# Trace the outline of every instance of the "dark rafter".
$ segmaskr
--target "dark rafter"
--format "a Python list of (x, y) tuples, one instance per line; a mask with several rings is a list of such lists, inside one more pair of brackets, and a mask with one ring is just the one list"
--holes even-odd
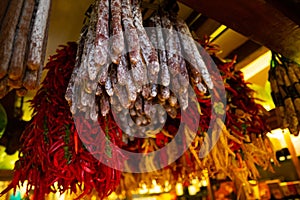
[(196, 11), (216, 20), (230, 28), (257, 42), (262, 45), (300, 63), (300, 29), (299, 25), (289, 18), (289, 17), (269, 3), (263, 0), (220, 0), (209, 1), (205, 0), (179, 0), (180, 2), (189, 6)]

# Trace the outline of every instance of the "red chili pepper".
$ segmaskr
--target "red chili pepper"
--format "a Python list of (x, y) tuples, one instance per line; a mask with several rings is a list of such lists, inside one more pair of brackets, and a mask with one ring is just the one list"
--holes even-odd
[(51, 154), (65, 145), (64, 141), (62, 140), (58, 140), (60, 141), (57, 141), (50, 147), (48, 151), (49, 153), (50, 154)]
[(225, 87), (225, 89), (231, 93), (232, 94), (234, 95), (232, 96), (239, 96), (239, 93), (229, 85), (226, 84)]
[(76, 130), (74, 133), (74, 140), (75, 150), (75, 154), (78, 154), (78, 134)]

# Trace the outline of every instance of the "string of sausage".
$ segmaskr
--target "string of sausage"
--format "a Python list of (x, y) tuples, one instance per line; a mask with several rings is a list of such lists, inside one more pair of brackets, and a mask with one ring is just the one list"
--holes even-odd
[(5, 16), (1, 16), (2, 25), (1, 26), (0, 44), (2, 47), (0, 50), (0, 77), (1, 93), (0, 98), (3, 98), (7, 93), (13, 89), (16, 89), (16, 94), (23, 97), (27, 92), (27, 90), (32, 90), (37, 88), (40, 82), (42, 69), (45, 56), (48, 33), (49, 16), (51, 4), (51, 0), (21, 0), (19, 1), (13, 0), (8, 4), (4, 1), (0, 3), (6, 8), (0, 8), (4, 10)]
[[(165, 12), (152, 16), (147, 23), (155, 28), (146, 31), (143, 25), (142, 13), (139, 0), (105, 0), (95, 2), (91, 16), (87, 25), (88, 29), (87, 34), (82, 36), (86, 40), (82, 53), (77, 57), (81, 57), (80, 61), (77, 65), (79, 69), (75, 69), (74, 73), (78, 74), (77, 84), (69, 85), (68, 91), (66, 97), (71, 107), (72, 113), (76, 112), (76, 109), (86, 112), (86, 116), (93, 116), (94, 120), (96, 115), (91, 94), (96, 94), (99, 110), (99, 114), (106, 115), (110, 109), (110, 104), (115, 107), (117, 112), (121, 112), (122, 107), (126, 109), (130, 108), (134, 121), (140, 124), (145, 123), (151, 123), (152, 118), (141, 109), (136, 107), (138, 99), (142, 98), (141, 105), (142, 109), (145, 105), (153, 105), (156, 101), (166, 108), (167, 113), (175, 117), (178, 112), (180, 103), (183, 109), (187, 108), (189, 100), (188, 85), (189, 87), (189, 79), (196, 80), (195, 84), (201, 84), (201, 74), (210, 87), (212, 86), (207, 75), (207, 70), (195, 67), (191, 71), (184, 58), (186, 54), (191, 54), (196, 66), (200, 65), (205, 68), (204, 63), (199, 63), (196, 58), (202, 59), (196, 47), (192, 45), (193, 41), (188, 40), (187, 46), (179, 35), (176, 31), (178, 24), (181, 25), (181, 31), (186, 34), (190, 34), (186, 28), (187, 26), (178, 22), (175, 16), (171, 17), (169, 13)], [(72, 94), (75, 95), (77, 100), (72, 100)], [(189, 46), (188, 52), (184, 47)], [(96, 28), (95, 32), (91, 26)], [(76, 91), (79, 97), (74, 93)], [(116, 45), (120, 42), (120, 46)]]
[(272, 95), (273, 100), (276, 107), (276, 114), (279, 122), (282, 128), (288, 128), (290, 132), (296, 136), (299, 134), (300, 128), (300, 72), (300, 68), (298, 64), (280, 55), (273, 53), (272, 60), (272, 67), (269, 72), (269, 80), (271, 85)]
[(110, 56), (113, 63), (117, 64), (120, 62), (120, 58), (122, 53), (125, 48), (124, 38), (123, 33), (121, 21), (121, 15), (122, 7), (121, 0), (111, 0), (111, 33), (112, 31), (111, 47)]
[[(28, 0), (23, 4), (25, 4), (22, 12), (21, 19), (18, 32), (16, 35), (15, 42), (15, 47), (12, 54), (12, 59), (10, 64), (8, 73), (10, 79), (15, 81), (18, 80), (22, 79), (22, 75), (24, 75), (24, 72), (26, 65), (24, 65), (27, 43), (28, 39), (27, 39), (30, 33), (30, 24), (35, 5), (35, 0)], [(11, 86), (14, 87), (14, 85)]]
[(1, 32), (0, 43), (1, 47), (0, 52), (0, 79), (2, 79), (7, 73), (10, 60), (13, 49), (14, 38), (18, 23), (23, 4), (23, 0), (12, 0), (10, 4), (6, 15), (4, 18), (2, 27)]
[(183, 45), (182, 46), (185, 52), (185, 55), (189, 60), (192, 66), (194, 67), (200, 72), (203, 79), (208, 87), (208, 88), (212, 89), (213, 88), (213, 84), (209, 73), (205, 65), (205, 63), (203, 59), (200, 54), (195, 42), (194, 41), (187, 25), (183, 20), (179, 19), (174, 23), (176, 24), (176, 28), (179, 33), (180, 38)]

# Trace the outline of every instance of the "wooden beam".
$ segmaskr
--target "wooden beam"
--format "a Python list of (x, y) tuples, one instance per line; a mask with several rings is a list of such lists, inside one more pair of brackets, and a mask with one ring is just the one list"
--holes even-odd
[(227, 58), (232, 59), (232, 57), (227, 57), (229, 54), (231, 52), (245, 43), (248, 39), (248, 38), (235, 31), (231, 29), (226, 29), (223, 33), (214, 39), (212, 41), (213, 44), (215, 44), (219, 45), (222, 51), (218, 56), (219, 56), (222, 58)]
[(186, 20), (188, 17), (193, 11), (193, 9), (189, 7), (184, 4), (180, 3), (178, 3), (179, 9), (178, 16), (179, 16), (184, 20)]
[(292, 20), (299, 25), (300, 25), (300, 1), (298, 0), (266, 0), (267, 2), (271, 4), (275, 7), (282, 12)]
[(198, 12), (194, 11), (187, 17), (188, 18), (184, 21), (186, 22), (188, 26), (191, 26), (197, 19), (198, 18), (202, 15)]
[(220, 23), (210, 18), (208, 18), (195, 32), (198, 37), (202, 38), (206, 35), (207, 36), (209, 36), (218, 29), (221, 25)]
[(13, 177), (14, 171), (12, 170), (0, 170), (0, 181), (11, 181)]
[(262, 46), (256, 43), (251, 40), (247, 40), (246, 42), (239, 47), (235, 49), (226, 57), (231, 58), (232, 58), (236, 55), (237, 55), (237, 59), (236, 62), (238, 63), (244, 59), (245, 59), (250, 55), (260, 48)]
[[(269, 51), (270, 50), (263, 46), (259, 48), (253, 52), (245, 58), (238, 62), (237, 63), (235, 66), (235, 70), (240, 70), (244, 67), (251, 63), (252, 62), (260, 56)], [(239, 57), (239, 54), (238, 55)]]
[(191, 31), (195, 31), (196, 30), (202, 25), (203, 25), (208, 18), (205, 16), (202, 15), (196, 19), (193, 23), (192, 25), (191, 23), (190, 29)]
[(290, 136), (290, 132), (289, 131), (285, 131), (283, 132), (284, 138), (286, 143), (291, 156), (291, 158), (293, 163), (298, 176), (298, 179), (300, 179), (300, 163), (298, 158), (296, 154), (296, 151), (294, 145), (291, 140)]
[(262, 45), (300, 63), (300, 27), (293, 21), (280, 11), (264, 0), (221, 0), (208, 1), (206, 0), (178, 0), (181, 2), (201, 13), (220, 22), (230, 28), (257, 42)]

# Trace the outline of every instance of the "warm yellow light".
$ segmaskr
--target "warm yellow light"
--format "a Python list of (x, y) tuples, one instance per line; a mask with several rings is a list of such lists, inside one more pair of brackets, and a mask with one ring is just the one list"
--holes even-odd
[(161, 186), (157, 185), (155, 186), (149, 190), (150, 195), (151, 194), (155, 194), (160, 193), (163, 191)]
[[(118, 195), (114, 192), (113, 192), (108, 196), (108, 200), (114, 200), (118, 198)], [(95, 198), (90, 200), (95, 200), (98, 198), (96, 196), (92, 196)]]
[(199, 179), (197, 178), (195, 178), (191, 180), (191, 184), (194, 185), (195, 185), (199, 184)]
[(207, 185), (207, 180), (203, 179), (201, 182), (201, 184), (203, 187), (207, 187), (208, 183)]
[(221, 25), (219, 28), (210, 35), (210, 39), (213, 40), (227, 28), (225, 25)]
[[(284, 134), (286, 133), (290, 134), (289, 130), (287, 129), (276, 129), (274, 130), (273, 130), (269, 133), (267, 135), (272, 143), (274, 148), (274, 151), (280, 150), (283, 148), (287, 148), (287, 144), (284, 138)], [(300, 154), (300, 137), (298, 136), (290, 135), (291, 140), (294, 146), (297, 156), (299, 156)]]
[(261, 71), (269, 66), (270, 66), (271, 56), (271, 51), (268, 51), (262, 55), (252, 62), (240, 70), (243, 72), (244, 76), (244, 78), (246, 81)]
[(181, 196), (185, 193), (183, 191), (183, 187), (182, 183), (177, 183), (175, 187), (176, 194), (177, 196)]
[(153, 186), (156, 186), (157, 184), (156, 180), (154, 178), (152, 181)]
[[(33, 109), (31, 107), (31, 103), (29, 101), (33, 99), (33, 94), (30, 94), (30, 96), (25, 96), (23, 100), (22, 110), (23, 112), (22, 120), (26, 121), (30, 121), (32, 117)], [(17, 98), (16, 103), (15, 101), (15, 106), (18, 107), (21, 105), (21, 98)]]
[[(93, 195), (91, 199), (92, 200), (97, 200), (97, 199), (96, 195)], [(113, 194), (113, 193), (112, 192), (112, 194)], [(116, 198), (115, 197), (115, 199), (116, 199)]]
[(203, 187), (207, 187), (208, 183), (208, 178), (209, 180), (208, 174), (208, 170), (206, 169), (204, 170), (202, 170), (203, 178), (202, 176), (201, 184)]
[(191, 195), (192, 196), (197, 194), (197, 190), (195, 186), (193, 185), (189, 185), (188, 188), (189, 195)]
[(152, 194), (161, 193), (163, 190), (162, 186), (157, 184), (156, 180), (154, 178), (152, 181), (152, 188), (149, 189), (149, 193)]
[(279, 156), (279, 161), (284, 161), (285, 159), (285, 157), (281, 156), (280, 158)]
[(142, 186), (138, 191), (139, 194), (147, 194), (149, 190), (148, 189), (146, 184), (144, 183), (143, 182)]
[(164, 192), (169, 192), (172, 188), (172, 187), (169, 182), (169, 181), (166, 180), (164, 184)]
[(249, 180), (250, 185), (252, 189), (252, 193), (255, 199), (260, 199), (259, 186), (257, 181), (255, 180)]
[(61, 192), (56, 192), (55, 195), (56, 199), (61, 200), (65, 200), (65, 193), (61, 194), (59, 193)]
[(28, 182), (29, 181), (25, 180), (22, 187), (21, 185), (19, 188), (20, 193), (22, 197), (26, 194), (26, 191)]
[(0, 147), (0, 169), (5, 170), (12, 170), (14, 169), (14, 165), (17, 160), (18, 160), (18, 156), (19, 152), (18, 151), (12, 155), (8, 155), (5, 151), (5, 147), (1, 146)]

